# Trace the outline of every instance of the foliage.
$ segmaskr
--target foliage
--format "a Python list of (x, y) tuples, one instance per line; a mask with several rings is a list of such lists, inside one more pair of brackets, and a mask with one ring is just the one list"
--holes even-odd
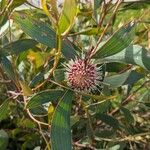
[[(10, 149), (13, 150), (19, 149), (24, 150), (28, 149), (69, 150), (73, 149), (77, 150), (82, 149), (92, 150), (105, 149), (113, 150), (134, 149), (143, 149), (147, 150), (150, 146), (150, 127), (149, 109), (150, 105), (150, 73), (149, 75), (150, 67), (150, 14), (150, 2), (139, 0), (135, 2), (118, 0), (114, 1), (97, 0), (89, 1), (64, 0), (63, 4), (58, 4), (57, 1), (41, 0), (41, 6), (36, 5), (30, 1), (22, 0), (19, 1), (15, 0), (9, 1), (5, 0), (1, 0), (0, 5), (0, 98), (0, 150)], [(81, 91), (77, 91), (67, 84), (66, 71), (66, 64), (72, 60), (85, 57), (85, 61), (91, 60), (102, 69), (104, 78), (98, 90), (90, 92)]]

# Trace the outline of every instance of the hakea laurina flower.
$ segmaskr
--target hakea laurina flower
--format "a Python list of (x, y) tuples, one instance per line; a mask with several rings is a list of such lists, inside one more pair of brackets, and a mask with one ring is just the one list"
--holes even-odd
[(92, 60), (88, 60), (79, 58), (74, 59), (76, 60), (71, 60), (65, 65), (66, 69), (66, 73), (65, 74), (68, 85), (72, 88), (78, 91), (90, 92), (93, 91), (97, 90), (99, 86), (100, 86), (103, 79), (103, 76), (102, 67), (97, 67), (96, 64), (93, 63)]

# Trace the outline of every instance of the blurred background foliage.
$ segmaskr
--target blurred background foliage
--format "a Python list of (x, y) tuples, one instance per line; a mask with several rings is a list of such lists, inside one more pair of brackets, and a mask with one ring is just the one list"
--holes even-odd
[[(150, 73), (150, 4), (149, 0), (117, 0), (113, 1), (109, 0), (77, 0), (53, 1), (49, 0), (45, 1), (19, 0), (1, 0), (0, 5), (0, 150), (42, 150), (46, 149), (61, 150), (106, 150), (148, 150), (150, 146)], [(67, 86), (64, 73), (65, 69), (62, 63), (67, 63), (69, 60), (82, 55), (92, 48), (96, 50), (92, 58), (97, 65), (102, 65), (105, 75), (103, 83), (103, 91), (95, 93), (85, 93), (77, 92)]]

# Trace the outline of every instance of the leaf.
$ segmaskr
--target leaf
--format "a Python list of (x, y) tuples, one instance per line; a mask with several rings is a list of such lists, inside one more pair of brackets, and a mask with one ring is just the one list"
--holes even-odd
[(103, 122), (109, 125), (115, 129), (118, 129), (120, 125), (118, 121), (118, 120), (111, 116), (101, 113), (99, 114), (98, 115), (97, 113), (96, 118), (99, 119)]
[(63, 99), (60, 100), (56, 109), (53, 116), (51, 130), (51, 142), (52, 150), (60, 150), (62, 149), (67, 150), (71, 150), (72, 148), (71, 128), (70, 123), (70, 121), (71, 105), (74, 95), (75, 94), (71, 91), (67, 91), (69, 92), (66, 92), (63, 98)]
[(94, 0), (94, 10), (98, 9), (99, 8), (101, 3), (102, 3), (103, 0)]
[(127, 79), (129, 76), (131, 72), (132, 71), (127, 71), (127, 72), (120, 74), (115, 75), (108, 77), (107, 76), (104, 80), (104, 84), (105, 83), (111, 86), (109, 87), (111, 88), (115, 88), (119, 87), (124, 84)]
[(130, 46), (124, 49), (123, 51), (116, 54), (115, 55), (104, 58), (103, 61), (110, 62), (118, 62), (127, 63), (135, 65), (138, 65), (147, 70), (150, 70), (150, 55), (148, 51), (144, 48), (138, 45), (130, 45)]
[(110, 37), (103, 45), (98, 47), (97, 50), (97, 52), (92, 56), (95, 58), (101, 58), (113, 55), (121, 51), (125, 48), (129, 46), (133, 39), (133, 28), (134, 30), (135, 23), (131, 22), (130, 23), (124, 26), (123, 26)]
[(139, 100), (139, 102), (145, 105), (145, 106), (150, 107), (150, 90), (146, 90)]
[(13, 0), (13, 2), (10, 8), (11, 8), (11, 12), (14, 8), (18, 7), (26, 2), (26, 0), (18, 0), (20, 1), (16, 0)]
[(103, 102), (98, 105), (97, 106), (97, 111), (96, 109), (97, 113), (103, 113), (107, 112), (111, 105), (111, 102), (109, 101), (105, 101)]
[[(56, 46), (56, 34), (50, 26), (49, 26), (45, 23), (41, 21), (37, 20), (33, 19), (35, 18), (30, 17), (26, 14), (18, 15), (20, 14), (15, 13), (13, 19), (14, 17), (14, 21), (17, 22), (17, 23), (25, 33), (29, 35), (30, 37), (38, 42), (39, 42), (51, 48), (55, 48)], [(72, 58), (73, 58), (77, 55), (74, 48), (69, 40), (64, 40), (62, 44), (62, 52), (65, 57), (69, 59)]]
[(63, 69), (56, 69), (54, 72), (54, 78), (56, 82), (60, 82), (64, 80), (65, 78), (65, 73), (64, 75), (65, 70)]
[(30, 87), (32, 88), (39, 84), (40, 83), (44, 80), (44, 73), (41, 71), (40, 73), (36, 74), (32, 80), (30, 82)]
[(1, 120), (2, 122), (3, 118), (4, 120), (7, 115), (9, 110), (9, 102), (10, 101), (6, 100), (0, 105), (0, 122)]
[(35, 52), (32, 50), (30, 50), (27, 55), (27, 59), (34, 64), (35, 68), (38, 68), (42, 66), (43, 65), (44, 65), (46, 58), (44, 58), (44, 53), (40, 52), (39, 51)]
[(58, 33), (62, 35), (66, 35), (69, 31), (73, 25), (75, 18), (75, 17), (77, 13), (77, 5), (76, 0), (65, 0), (63, 6), (62, 10), (58, 24)]
[(143, 93), (145, 94), (142, 94), (139, 101), (142, 102), (149, 102), (150, 100), (150, 90), (147, 90)]
[(0, 130), (0, 149), (2, 150), (6, 150), (8, 144), (8, 140), (9, 138), (7, 132), (3, 131), (5, 130)]
[(52, 117), (54, 112), (54, 106), (50, 103), (48, 107), (48, 123), (51, 124)]
[(12, 54), (18, 55), (22, 52), (27, 51), (25, 50), (31, 49), (37, 45), (39, 43), (34, 40), (30, 39), (23, 39), (21, 40), (20, 40), (10, 43), (9, 44), (4, 46), (2, 49), (2, 51), (5, 51), (12, 55), (14, 55)]
[(134, 118), (130, 111), (126, 108), (125, 107), (121, 107), (120, 110), (123, 114), (127, 123), (131, 124), (134, 123)]
[(104, 0), (94, 0), (94, 15), (97, 19), (97, 13), (98, 15), (97, 10), (100, 6), (103, 1)]
[(28, 16), (28, 14), (22, 13), (24, 14), (19, 15), (21, 14), (15, 13), (13, 17), (15, 22), (17, 22), (19, 26), (20, 26), (23, 31), (35, 40), (39, 42), (52, 48), (55, 47), (56, 41), (55, 42), (56, 35), (54, 31), (48, 26), (43, 22), (41, 21), (36, 20), (33, 18)]
[(50, 89), (52, 90), (47, 90), (40, 92), (35, 95), (32, 96), (27, 104), (27, 108), (31, 109), (32, 108), (38, 107), (38, 106), (51, 101), (51, 102), (56, 101), (61, 98), (64, 92), (62, 91), (64, 90), (60, 90)]
[(88, 28), (82, 31), (74, 33), (75, 34), (70, 34), (73, 35), (81, 35), (79, 34), (84, 35), (100, 35), (102, 33), (103, 29), (96, 27), (92, 27), (94, 28)]
[(95, 135), (101, 138), (107, 138), (113, 136), (115, 134), (115, 130), (113, 129), (111, 130), (106, 130), (98, 131), (94, 134), (97, 134)]
[(32, 91), (30, 87), (25, 83), (27, 82), (21, 81), (20, 82), (20, 83), (23, 93), (24, 96), (31, 96), (33, 92)]
[(11, 63), (7, 57), (4, 56), (0, 58), (0, 62), (4, 71), (5, 71), (7, 75), (11, 80), (15, 82), (16, 80), (15, 72), (14, 71), (13, 67)]

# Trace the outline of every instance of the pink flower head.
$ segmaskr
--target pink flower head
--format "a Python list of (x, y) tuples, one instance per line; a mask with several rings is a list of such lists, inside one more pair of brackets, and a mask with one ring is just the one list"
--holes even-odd
[(89, 61), (85, 61), (85, 59), (77, 58), (74, 60), (70, 60), (68, 64), (64, 65), (66, 66), (66, 79), (69, 86), (74, 89), (78, 91), (86, 91), (90, 92), (96, 90), (99, 85), (100, 87), (100, 84), (103, 79), (101, 68), (101, 67), (98, 68), (91, 60)]

